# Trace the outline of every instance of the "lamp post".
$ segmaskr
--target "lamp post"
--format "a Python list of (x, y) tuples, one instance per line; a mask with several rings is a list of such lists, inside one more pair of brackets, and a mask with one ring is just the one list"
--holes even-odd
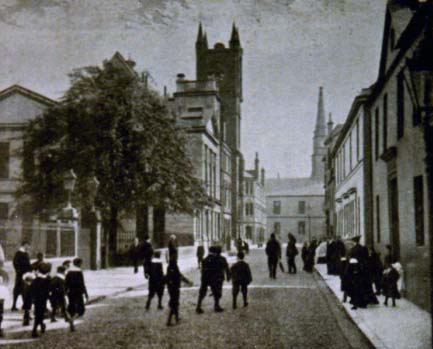
[(428, 234), (430, 261), (430, 310), (433, 315), (433, 281), (432, 277), (433, 273), (433, 59), (432, 61), (433, 53), (433, 17), (432, 13), (433, 9), (433, 1), (426, 1), (424, 5), (424, 10), (421, 14), (424, 21), (424, 37), (416, 48), (412, 57), (406, 61), (410, 77), (410, 84), (413, 93), (414, 111), (415, 115), (422, 124), (426, 156), (425, 160), (426, 168), (428, 199)]
[(85, 211), (85, 216), (83, 220), (83, 224), (86, 225), (89, 230), (90, 266), (90, 270), (98, 270), (101, 266), (101, 219), (99, 210), (96, 208), (95, 201), (100, 183), (96, 177), (93, 176), (87, 180), (87, 186), (90, 203), (90, 209)]
[[(72, 207), (71, 199), (73, 190), (74, 190), (77, 177), (72, 168), (64, 175), (63, 180), (64, 189), (68, 192), (68, 199), (66, 207), (62, 209), (60, 217), (61, 221), (65, 221), (73, 225), (74, 235), (74, 255), (77, 256), (78, 254), (78, 227), (77, 223), (78, 219), (78, 211)], [(58, 250), (60, 247), (61, 240), (58, 236)]]

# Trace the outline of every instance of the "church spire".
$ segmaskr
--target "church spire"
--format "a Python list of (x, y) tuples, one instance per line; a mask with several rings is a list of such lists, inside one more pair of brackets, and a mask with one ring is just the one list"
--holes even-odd
[(333, 129), (334, 123), (332, 119), (332, 113), (329, 113), (329, 116), (327, 124), (328, 136), (330, 135)]
[(240, 46), (240, 40), (238, 30), (235, 24), (235, 22), (233, 22), (232, 29), (231, 37), (229, 43), (230, 48), (239, 48)]
[(203, 44), (206, 49), (208, 48), (208, 45), (207, 34), (208, 33), (204, 32), (203, 40)]
[(317, 114), (313, 140), (312, 168), (312, 173), (311, 177), (318, 180), (323, 180), (324, 174), (323, 157), (325, 154), (325, 149), (324, 144), (327, 134), (325, 115), (324, 101), (323, 94), (323, 89), (322, 85), (319, 89), (319, 94)]
[(201, 42), (203, 39), (203, 35), (202, 24), (203, 23), (199, 22), (199, 25), (197, 38), (196, 43)]

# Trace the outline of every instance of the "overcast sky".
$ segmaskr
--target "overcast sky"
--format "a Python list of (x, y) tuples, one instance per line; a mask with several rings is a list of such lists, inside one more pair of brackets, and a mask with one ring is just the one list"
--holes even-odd
[(137, 62), (137, 70), (149, 70), (160, 92), (165, 84), (173, 92), (176, 73), (184, 72), (190, 80), (195, 78), (195, 44), (198, 22), (202, 21), (210, 46), (220, 41), (227, 45), (233, 20), (238, 25), (244, 54), (243, 65), (244, 101), (242, 107), (242, 147), (247, 167), (253, 167), (254, 152), (258, 151), (268, 176), (296, 177), (309, 175), (311, 170), (312, 137), (317, 108), (318, 87), (324, 85), (325, 113), (332, 112), (335, 121), (343, 123), (355, 95), (363, 88), (372, 84), (377, 76), (386, 0), (118, 0), (0, 0), (0, 89), (17, 83), (53, 98), (60, 97), (70, 84), (66, 74), (76, 67), (98, 64), (118, 51)]

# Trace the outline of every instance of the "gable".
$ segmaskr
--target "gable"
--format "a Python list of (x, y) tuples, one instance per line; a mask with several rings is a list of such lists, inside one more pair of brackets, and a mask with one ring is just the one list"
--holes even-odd
[(44, 103), (22, 93), (15, 91), (0, 99), (0, 123), (13, 123), (11, 124), (20, 123), (24, 123), (42, 114), (44, 110), (48, 107), (47, 103)]

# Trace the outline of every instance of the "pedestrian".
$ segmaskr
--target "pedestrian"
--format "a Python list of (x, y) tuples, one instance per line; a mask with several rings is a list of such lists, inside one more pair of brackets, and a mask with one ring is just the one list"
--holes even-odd
[(150, 239), (148, 235), (146, 235), (142, 246), (142, 253), (141, 253), (143, 260), (143, 269), (145, 278), (148, 279), (149, 275), (150, 266), (152, 258), (153, 252), (153, 248), (150, 242)]
[(395, 300), (401, 297), (398, 287), (397, 283), (400, 277), (400, 273), (396, 270), (399, 268), (398, 263), (393, 263), (384, 271), (383, 276), (383, 286), (385, 298), (384, 305), (387, 306), (388, 304), (388, 299), (391, 298), (392, 300), (392, 306), (395, 308), (396, 304)]
[(293, 234), (292, 235), (289, 231), (288, 236), (288, 241), (286, 249), (286, 253), (288, 268), (288, 273), (291, 274), (291, 273), (296, 274), (297, 272), (295, 260), (296, 255), (299, 253), (297, 248), (296, 247), (296, 239)]
[(168, 258), (167, 262), (168, 262), (173, 259), (177, 260), (178, 258), (178, 245), (176, 237), (176, 235), (172, 234), (169, 239), (168, 246)]
[(334, 243), (334, 255), (330, 258), (332, 258), (334, 266), (335, 275), (339, 275), (340, 271), (340, 263), (342, 258), (346, 257), (346, 248), (340, 236), (337, 236), (337, 237)]
[(249, 253), (249, 245), (247, 241), (244, 241), (243, 244), (244, 251), (247, 256)]
[(57, 274), (51, 279), (50, 286), (50, 300), (52, 312), (51, 313), (51, 322), (56, 322), (56, 315), (58, 310), (60, 310), (63, 318), (67, 321), (66, 308), (66, 303), (65, 299), (66, 295), (65, 290), (65, 272), (66, 270), (64, 266), (57, 266)]
[(386, 254), (384, 258), (384, 269), (389, 269), (392, 263), (393, 264), (394, 262), (393, 254), (392, 252), (392, 248), (390, 244), (386, 245)]
[(375, 295), (379, 295), (381, 294), (382, 286), (383, 266), (381, 261), (380, 256), (374, 249), (375, 248), (369, 248), (368, 251), (369, 252), (368, 257), (367, 264), (368, 272), (370, 276), (371, 280), (375, 287)]
[(176, 259), (172, 259), (169, 263), (167, 268), (166, 279), (167, 287), (169, 295), (169, 314), (167, 322), (167, 326), (171, 326), (171, 320), (174, 315), (176, 323), (178, 323), (180, 319), (179, 316), (179, 309), (180, 289), (182, 281), (186, 283), (191, 286), (194, 284), (184, 276), (180, 271)]
[(81, 269), (82, 263), (82, 258), (75, 258), (72, 265), (67, 272), (65, 279), (65, 291), (68, 298), (68, 305), (67, 310), (68, 314), (68, 318), (70, 325), (70, 330), (73, 331), (75, 330), (74, 324), (74, 320), (79, 317), (83, 316), (85, 312), (85, 305), (84, 301), (83, 296), (86, 298), (86, 302), (89, 299), (83, 273)]
[(49, 297), (50, 289), (50, 281), (48, 277), (51, 267), (48, 263), (44, 263), (39, 264), (39, 268), (36, 272), (36, 277), (33, 281), (30, 287), (32, 299), (34, 306), (34, 322), (33, 326), (32, 337), (34, 338), (38, 337), (37, 329), (40, 325), (41, 328), (41, 334), (45, 332), (46, 325), (44, 323), (44, 316), (47, 309), (47, 302)]
[(135, 236), (133, 244), (130, 247), (129, 252), (130, 258), (132, 262), (134, 269), (134, 273), (137, 274), (138, 272), (138, 267), (141, 259), (141, 255), (142, 249), (139, 239), (136, 237)]
[(333, 239), (326, 241), (326, 254), (327, 274), (330, 275), (334, 275), (335, 270), (334, 269), (334, 262), (333, 264), (335, 242)]
[(149, 310), (151, 302), (156, 293), (158, 299), (158, 309), (163, 310), (162, 301), (165, 285), (164, 275), (163, 270), (163, 262), (161, 259), (161, 251), (154, 251), (150, 267), (149, 274), (149, 279), (148, 286), (149, 290), (148, 297), (146, 305), (146, 310)]
[(197, 251), (196, 253), (198, 265), (198, 269), (201, 269), (204, 256), (205, 253), (204, 246), (201, 244), (197, 246)]
[(363, 276), (361, 271), (360, 264), (356, 258), (350, 258), (349, 263), (348, 269), (347, 280), (349, 285), (348, 290), (348, 294), (351, 299), (350, 302), (352, 305), (352, 309), (362, 308), (366, 308), (367, 306), (362, 288), (363, 284)]
[(340, 263), (339, 273), (340, 281), (340, 289), (343, 293), (343, 303), (347, 302), (347, 297), (349, 292), (350, 286), (350, 282), (348, 274), (348, 262), (346, 257), (342, 257)]
[(225, 310), (219, 304), (222, 293), (222, 287), (225, 277), (229, 282), (230, 278), (230, 274), (227, 261), (221, 254), (221, 248), (218, 246), (211, 246), (207, 257), (203, 261), (202, 267), (201, 282), (196, 312), (199, 314), (203, 313), (202, 307), (202, 302), (207, 292), (208, 287), (210, 287), (214, 301), (214, 312), (221, 312)]
[(266, 252), (268, 259), (268, 265), (270, 278), (276, 279), (276, 275), (277, 265), (279, 261), (281, 258), (281, 248), (280, 244), (277, 240), (275, 234), (276, 233), (272, 233), (269, 240), (268, 241), (266, 247)]
[(240, 291), (241, 291), (243, 298), (244, 307), (248, 306), (248, 286), (252, 281), (252, 276), (250, 268), (248, 264), (244, 260), (245, 255), (242, 251), (237, 253), (237, 262), (230, 268), (232, 283), (232, 289), (233, 303), (232, 305), (233, 309), (237, 309), (237, 297)]
[(19, 249), (15, 254), (13, 260), (13, 264), (15, 271), (15, 283), (13, 291), (13, 298), (12, 311), (17, 311), (16, 304), (19, 296), (22, 296), (24, 287), (23, 275), (28, 272), (32, 270), (29, 256), (28, 252), (29, 244), (25, 241), (23, 241)]
[(0, 276), (0, 337), (3, 337), (2, 323), (3, 319), (4, 311), (4, 306), (5, 302), (9, 300), (10, 296), (9, 295), (9, 291), (7, 285), (9, 281), (7, 274), (2, 273)]
[(23, 292), (22, 294), (23, 304), (22, 308), (24, 312), (23, 317), (23, 326), (28, 326), (30, 323), (30, 314), (33, 303), (32, 300), (31, 287), (32, 283), (36, 277), (36, 271), (30, 271), (26, 273), (22, 276), (23, 282)]
[(37, 272), (39, 270), (39, 266), (43, 264), (44, 262), (44, 254), (42, 252), (38, 252), (36, 256), (36, 261), (31, 264), (31, 267), (33, 271)]
[(308, 251), (309, 245), (307, 241), (305, 241), (302, 248), (301, 253), (301, 257), (303, 261), (303, 269), (304, 271), (308, 271)]
[(65, 260), (62, 264), (62, 265), (65, 269), (65, 275), (66, 273), (69, 269), (71, 265), (71, 260)]

